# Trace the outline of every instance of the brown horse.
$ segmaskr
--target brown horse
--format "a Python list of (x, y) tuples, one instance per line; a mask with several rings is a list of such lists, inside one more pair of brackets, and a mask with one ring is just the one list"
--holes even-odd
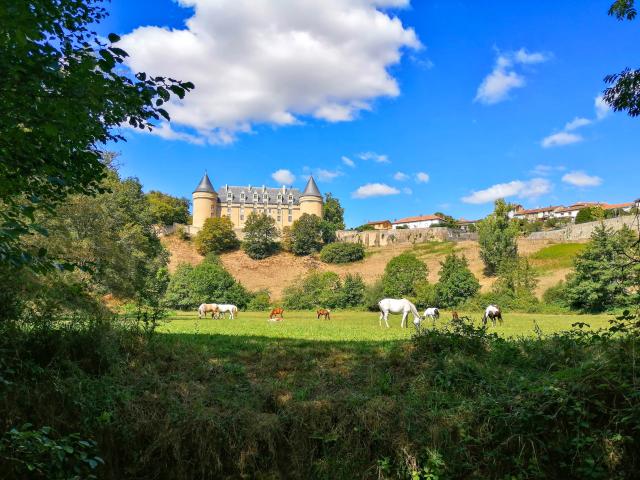
[(459, 320), (459, 315), (457, 311), (453, 311), (452, 314), (452, 320)]
[(323, 309), (319, 309), (316, 311), (317, 317), (318, 320), (323, 315), (325, 320), (330, 320), (330, 311), (331, 310), (322, 308)]
[(270, 314), (269, 319), (273, 319), (274, 317), (278, 317), (281, 319), (283, 319), (284, 308), (278, 307), (272, 310)]

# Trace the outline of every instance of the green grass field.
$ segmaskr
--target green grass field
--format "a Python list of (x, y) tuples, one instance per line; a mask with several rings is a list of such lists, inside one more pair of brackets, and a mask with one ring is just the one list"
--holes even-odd
[(547, 271), (565, 268), (569, 268), (573, 266), (573, 260), (577, 254), (581, 253), (587, 245), (583, 243), (563, 243), (548, 246), (529, 256), (532, 264), (535, 268), (541, 271)]
[[(317, 320), (314, 312), (304, 311), (286, 311), (284, 322), (267, 322), (267, 312), (240, 312), (235, 320), (214, 320), (210, 318), (199, 320), (194, 312), (177, 312), (169, 317), (169, 322), (162, 326), (161, 332), (180, 334), (217, 335), (257, 337), (336, 342), (379, 342), (403, 340), (409, 339), (415, 330), (412, 328), (400, 329), (401, 315), (390, 315), (389, 320), (390, 328), (380, 327), (378, 323), (379, 314), (375, 312), (347, 311), (334, 311), (330, 321)], [(495, 331), (502, 336), (507, 337), (530, 336), (534, 335), (534, 320), (538, 325), (544, 334), (570, 329), (574, 322), (585, 322), (593, 328), (607, 327), (611, 315), (598, 315), (506, 313), (504, 324), (495, 326)], [(437, 323), (436, 329), (446, 324), (450, 318), (450, 312), (445, 311)], [(467, 315), (479, 325), (481, 317), (480, 313), (460, 312), (460, 315)], [(431, 328), (431, 320), (423, 324)]]

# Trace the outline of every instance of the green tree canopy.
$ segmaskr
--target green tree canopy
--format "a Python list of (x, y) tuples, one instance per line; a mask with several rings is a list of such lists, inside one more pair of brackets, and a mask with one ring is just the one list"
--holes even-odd
[(319, 217), (305, 213), (297, 220), (293, 224), (291, 228), (291, 249), (294, 254), (299, 256), (306, 255), (319, 251), (322, 246), (322, 221)]
[(441, 268), (439, 276), (439, 280), (436, 286), (436, 298), (440, 307), (455, 307), (477, 294), (480, 288), (478, 280), (469, 269), (467, 259), (463, 256), (458, 256), (454, 253), (450, 253), (441, 264)]
[(577, 224), (585, 223), (604, 219), (605, 215), (604, 210), (599, 206), (589, 206), (579, 210), (578, 214), (576, 215), (575, 222)]
[(200, 232), (196, 235), (195, 242), (196, 250), (202, 255), (207, 255), (210, 253), (221, 253), (237, 249), (240, 243), (234, 231), (234, 226), (230, 218), (224, 216), (206, 219)]
[(416, 285), (420, 282), (426, 282), (428, 271), (426, 264), (410, 252), (405, 252), (391, 259), (386, 265), (382, 279), (384, 295), (388, 297), (400, 298), (415, 295)]
[(247, 255), (254, 259), (263, 259), (272, 255), (278, 251), (278, 244), (276, 240), (278, 236), (278, 230), (275, 224), (275, 220), (271, 216), (252, 212), (247, 217), (243, 231), (244, 233), (244, 240), (242, 246)]
[(478, 224), (478, 239), (480, 246), (480, 254), (485, 266), (485, 271), (487, 275), (495, 275), (498, 271), (503, 261), (517, 257), (517, 239), (518, 229), (516, 225), (510, 221), (508, 214), (510, 207), (504, 200), (500, 199), (495, 202), (495, 207), (494, 212)]
[(344, 209), (341, 205), (339, 200), (330, 193), (326, 193), (323, 208), (323, 219), (334, 227), (334, 230), (342, 230), (345, 228), (344, 217)]
[(173, 95), (182, 98), (194, 85), (160, 77), (150, 77), (143, 73), (132, 75), (120, 66), (128, 54), (113, 44), (119, 41), (118, 35), (110, 34), (107, 40), (98, 36), (93, 28), (108, 15), (99, 0), (31, 0), (3, 2), (0, 11), (0, 70), (4, 79), (0, 84), (0, 228), (0, 262), (15, 265), (46, 265), (44, 248), (35, 253), (26, 251), (21, 241), (22, 236), (39, 228), (34, 221), (36, 210), (53, 211), (53, 207), (70, 194), (96, 194), (103, 191), (102, 179), (107, 175), (101, 159), (101, 149), (106, 143), (124, 140), (114, 128), (126, 123), (135, 128), (152, 129), (153, 121), (170, 118), (162, 106)]
[(148, 202), (150, 207), (150, 212), (152, 220), (155, 224), (164, 225), (171, 225), (175, 223), (182, 224), (189, 224), (189, 208), (190, 202), (188, 199), (175, 197), (158, 191), (150, 191), (146, 196)]

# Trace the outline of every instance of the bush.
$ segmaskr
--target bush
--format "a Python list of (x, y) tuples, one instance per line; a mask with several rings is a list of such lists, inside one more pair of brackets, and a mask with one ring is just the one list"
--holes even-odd
[(242, 245), (243, 249), (251, 259), (263, 259), (272, 255), (278, 251), (278, 244), (276, 241), (278, 235), (278, 231), (273, 218), (265, 214), (259, 214), (252, 212), (247, 218), (244, 228), (244, 241)]
[(545, 305), (553, 305), (561, 307), (567, 307), (566, 289), (566, 285), (564, 281), (560, 281), (555, 285), (547, 289), (544, 293), (542, 299)]
[(373, 283), (366, 286), (364, 293), (364, 297), (363, 302), (365, 308), (370, 311), (379, 311), (378, 302), (384, 298), (384, 287), (381, 278)]
[(345, 308), (362, 306), (365, 298), (366, 286), (362, 278), (359, 274), (347, 274), (342, 282), (340, 307)]
[(232, 277), (230, 273), (225, 270), (218, 258), (214, 255), (208, 255), (200, 264), (194, 267), (186, 264), (180, 264), (171, 278), (164, 299), (163, 304), (168, 307), (183, 310), (196, 309), (201, 303), (229, 303), (234, 304), (241, 308), (245, 308), (250, 300), (250, 296), (243, 286)]
[(291, 228), (291, 251), (296, 255), (300, 256), (307, 255), (319, 251), (322, 246), (322, 220), (315, 215), (303, 214), (299, 219), (294, 222)]
[(586, 223), (601, 220), (605, 218), (605, 213), (601, 206), (590, 206), (584, 208), (580, 210), (576, 216), (575, 221), (576, 224)]
[(177, 237), (181, 240), (182, 240), (186, 241), (190, 239), (190, 236), (186, 229), (183, 225), (178, 225), (175, 232)]
[(271, 302), (270, 295), (268, 290), (262, 290), (252, 294), (251, 299), (247, 306), (247, 310), (254, 311), (261, 311), (268, 310), (271, 306)]
[(323, 262), (336, 264), (353, 262), (358, 261), (363, 259), (365, 255), (365, 249), (363, 245), (358, 243), (332, 243), (324, 246), (320, 253), (320, 258)]
[(485, 273), (488, 275), (495, 275), (498, 271), (503, 261), (517, 257), (517, 240), (518, 228), (516, 223), (510, 221), (508, 216), (509, 206), (502, 200), (495, 201), (495, 208), (494, 212), (478, 224), (478, 240), (480, 247), (480, 255), (485, 265)]
[(440, 302), (437, 293), (436, 285), (425, 282), (421, 282), (416, 286), (415, 291), (415, 295), (412, 299), (417, 307), (420, 309), (424, 309), (429, 307), (440, 306)]
[(459, 257), (454, 253), (450, 253), (441, 264), (439, 280), (435, 288), (435, 295), (437, 302), (432, 305), (437, 305), (445, 308), (458, 306), (469, 298), (475, 296), (480, 289), (480, 285), (477, 279), (468, 268), (468, 262), (464, 256)]
[(311, 272), (286, 289), (283, 296), (283, 303), (286, 308), (303, 310), (319, 308), (345, 308), (361, 306), (365, 295), (365, 284), (360, 276), (348, 274), (342, 282), (335, 272)]
[(196, 235), (195, 242), (196, 250), (202, 255), (206, 255), (210, 253), (215, 253), (217, 254), (237, 249), (240, 244), (234, 231), (234, 227), (232, 222), (227, 216), (219, 217), (206, 219), (201, 231)]
[(280, 246), (284, 252), (292, 252), (293, 246), (292, 231), (290, 226), (286, 226), (282, 228)]
[(426, 281), (428, 272), (426, 264), (410, 252), (405, 252), (391, 259), (386, 266), (382, 279), (384, 294), (387, 297), (400, 298), (410, 296), (415, 296), (415, 290), (417, 283)]

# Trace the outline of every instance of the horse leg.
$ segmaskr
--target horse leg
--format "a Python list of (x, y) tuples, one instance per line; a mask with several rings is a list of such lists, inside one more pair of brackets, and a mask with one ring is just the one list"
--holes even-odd
[(384, 315), (384, 319), (386, 326), (386, 328), (389, 328), (388, 319), (388, 312), (385, 312)]
[(382, 311), (380, 313), (379, 320), (379, 324), (380, 328), (382, 326), (382, 322), (383, 316), (384, 315)]
[(406, 324), (406, 320), (408, 316), (408, 312), (404, 310), (401, 323), (401, 328), (405, 328)]

